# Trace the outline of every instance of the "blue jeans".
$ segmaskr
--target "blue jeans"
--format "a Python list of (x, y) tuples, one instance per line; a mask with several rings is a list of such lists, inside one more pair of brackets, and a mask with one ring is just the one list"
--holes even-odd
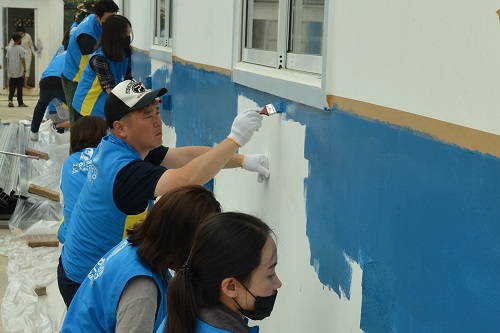
[(40, 89), (39, 98), (37, 103), (33, 112), (33, 119), (31, 125), (31, 132), (36, 133), (39, 131), (39, 128), (44, 116), (49, 103), (55, 98), (59, 99), (66, 104), (66, 100), (64, 92), (62, 89)]

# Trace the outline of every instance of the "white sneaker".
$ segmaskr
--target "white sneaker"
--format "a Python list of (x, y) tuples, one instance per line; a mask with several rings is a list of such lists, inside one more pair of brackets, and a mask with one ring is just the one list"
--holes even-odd
[(38, 131), (37, 133), (30, 132), (30, 137), (31, 141), (38, 141), (39, 139), (39, 135)]

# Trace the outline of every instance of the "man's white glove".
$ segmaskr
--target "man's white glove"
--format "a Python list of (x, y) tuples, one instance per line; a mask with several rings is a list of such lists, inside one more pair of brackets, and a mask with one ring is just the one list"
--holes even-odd
[(254, 132), (261, 127), (262, 123), (263, 116), (258, 113), (261, 110), (258, 108), (251, 108), (242, 112), (238, 115), (235, 118), (232, 125), (231, 132), (227, 139), (229, 139), (236, 143), (239, 147), (243, 147), (251, 138)]
[(257, 179), (259, 183), (261, 183), (269, 178), (270, 174), (269, 167), (269, 161), (267, 156), (262, 154), (249, 154), (245, 155), (243, 161), (242, 168), (246, 170), (259, 173)]

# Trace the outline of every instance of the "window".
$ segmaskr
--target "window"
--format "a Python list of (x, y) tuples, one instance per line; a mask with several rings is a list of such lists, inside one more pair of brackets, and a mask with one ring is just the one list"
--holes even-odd
[(155, 20), (155, 30), (154, 43), (155, 45), (173, 47), (172, 30), (172, 13), (173, 5), (172, 7), (173, 0), (156, 0), (155, 7), (155, 11), (156, 15)]
[(322, 69), (322, 46), (324, 11), (324, 0), (246, 0), (244, 6), (244, 19), (243, 40), (242, 61), (277, 68), (285, 68), (320, 74)]

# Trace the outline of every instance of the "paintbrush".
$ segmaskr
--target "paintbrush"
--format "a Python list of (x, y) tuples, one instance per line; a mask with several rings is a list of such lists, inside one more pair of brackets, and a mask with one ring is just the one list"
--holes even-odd
[(278, 101), (271, 104), (268, 104), (263, 107), (259, 113), (260, 114), (269, 116), (281, 113), (283, 113), (284, 109), (282, 100), (278, 100)]

